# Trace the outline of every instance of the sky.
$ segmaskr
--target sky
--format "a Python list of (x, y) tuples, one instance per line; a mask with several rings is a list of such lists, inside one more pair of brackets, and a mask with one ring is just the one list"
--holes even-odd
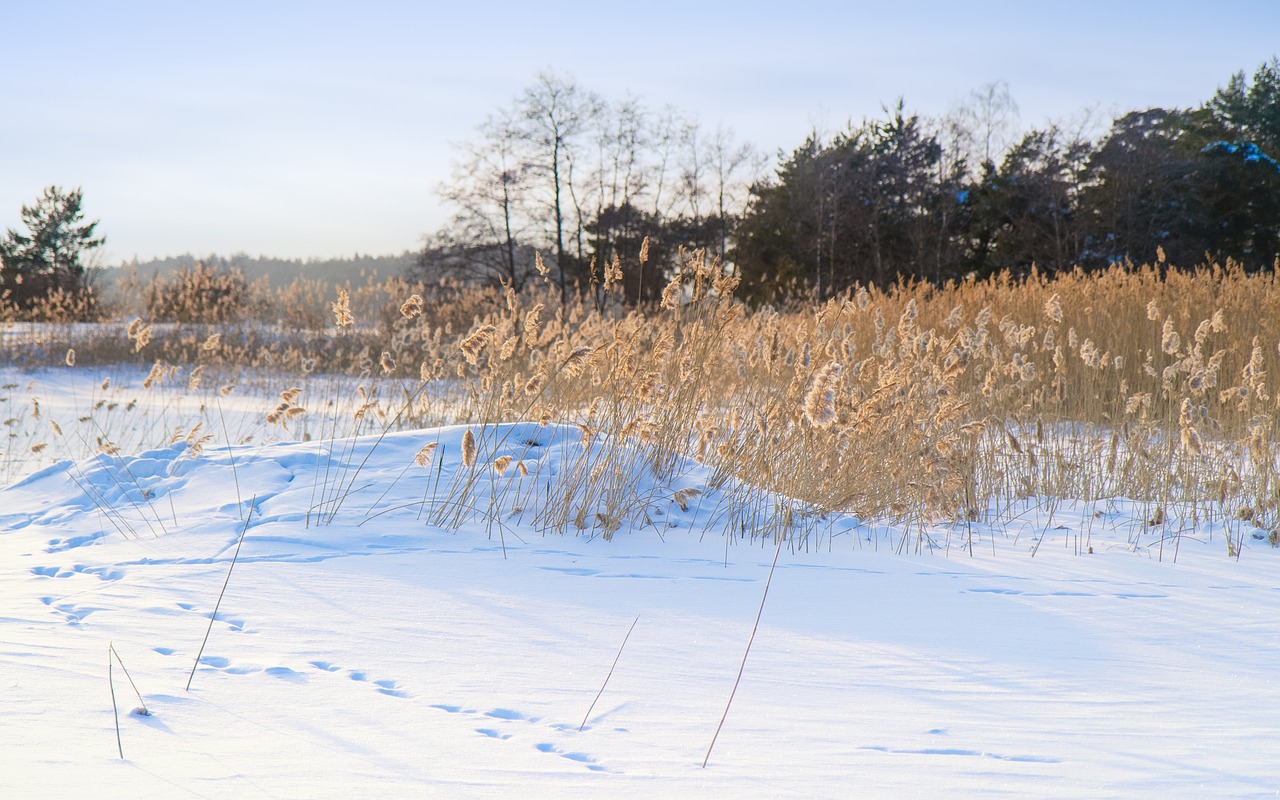
[(540, 70), (551, 69), (612, 100), (634, 94), (653, 108), (670, 104), (707, 126), (724, 125), (768, 154), (792, 150), (813, 127), (831, 129), (875, 115), (902, 96), (909, 111), (941, 115), (983, 84), (1005, 80), (1027, 126), (1097, 108), (1106, 115), (1155, 106), (1191, 107), (1207, 99), (1237, 71), (1251, 72), (1280, 51), (1280, 4), (1272, 0), (1035, 3), (932, 0), (750, 2), (540, 3), (484, 2), (244, 3), (0, 1), (0, 99), (0, 229), (18, 225), (21, 204), (33, 202), (46, 185), (83, 188), (85, 213), (108, 239), (99, 259), (109, 263), (187, 253), (311, 258), (397, 253), (416, 248), (450, 216), (435, 190), (448, 174), (455, 145), (468, 139), (485, 116), (516, 98)]

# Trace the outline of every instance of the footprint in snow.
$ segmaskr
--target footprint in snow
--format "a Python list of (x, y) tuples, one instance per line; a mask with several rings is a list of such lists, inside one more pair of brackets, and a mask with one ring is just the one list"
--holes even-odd
[(266, 668), (264, 672), (269, 675), (293, 683), (305, 683), (306, 679), (303, 674), (285, 666)]
[(228, 674), (237, 675), (242, 675), (249, 674), (258, 670), (246, 667), (232, 667), (230, 658), (214, 656), (205, 656), (200, 659), (201, 664), (211, 667)]
[(535, 745), (535, 749), (541, 752), (558, 755), (562, 757), (584, 765), (588, 769), (594, 771), (603, 771), (605, 768), (596, 763), (596, 759), (585, 753), (577, 752), (566, 752), (556, 748), (554, 744), (550, 743), (540, 743)]
[(499, 708), (485, 713), (485, 716), (501, 720), (518, 721), (526, 721), (532, 723), (538, 722), (539, 718), (526, 715), (521, 712), (509, 709)]
[(40, 602), (53, 608), (54, 612), (60, 615), (65, 623), (73, 627), (79, 627), (83, 620), (96, 611), (103, 610), (99, 608), (79, 606), (73, 603), (66, 603), (54, 606), (54, 597), (39, 597)]
[(377, 680), (372, 683), (378, 687), (377, 691), (388, 696), (404, 698), (408, 697), (408, 693), (398, 688), (398, 682), (391, 680)]
[[(397, 681), (386, 679), (371, 680), (368, 674), (361, 670), (348, 670), (348, 676), (350, 680), (358, 682), (370, 682), (380, 694), (401, 698), (408, 698), (410, 694), (402, 689)], [(333, 673), (341, 671), (341, 667), (330, 662), (317, 660), (308, 663), (312, 666), (323, 671)]]

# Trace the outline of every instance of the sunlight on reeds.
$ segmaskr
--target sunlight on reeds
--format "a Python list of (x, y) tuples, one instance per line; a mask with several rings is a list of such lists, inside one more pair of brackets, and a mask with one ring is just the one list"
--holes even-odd
[[(330, 519), (357, 484), (359, 436), (448, 424), (469, 425), (460, 454), (463, 466), (428, 517), (439, 524), (456, 524), (467, 514), (532, 513), (544, 529), (602, 534), (643, 523), (649, 501), (638, 475), (667, 482), (693, 459), (710, 468), (707, 490), (725, 489), (725, 512), (748, 537), (839, 512), (906, 523), (995, 519), (1029, 498), (1085, 501), (1101, 508), (1120, 496), (1147, 504), (1151, 527), (1225, 519), (1277, 541), (1275, 457), (1280, 291), (1274, 274), (1247, 274), (1231, 264), (1181, 272), (1150, 267), (970, 280), (941, 287), (907, 283), (885, 291), (867, 287), (825, 303), (749, 308), (735, 299), (735, 276), (700, 253), (687, 253), (656, 308), (627, 308), (601, 284), (566, 305), (546, 282), (522, 293), (449, 284), (426, 286), (392, 280), (342, 288), (333, 302), (322, 289), (295, 284), (275, 292), (202, 273), (135, 292), (150, 301), (98, 323), (72, 323), (56, 297), (32, 320), (9, 315), (0, 333), (0, 350), (10, 365), (72, 370), (69, 411), (43, 418), (29, 387), (11, 382), (0, 396), (7, 434), (0, 474), (8, 482), (38, 464), (98, 452), (137, 452), (169, 440), (199, 448), (286, 440), (316, 441), (327, 457), (317, 484), (317, 519)], [(577, 426), (582, 455), (553, 483), (496, 432), (500, 423)], [(688, 505), (691, 487), (671, 487), (665, 499)], [(425, 444), (416, 462), (436, 470), (434, 444)], [(115, 385), (100, 378), (108, 371), (133, 377)]]

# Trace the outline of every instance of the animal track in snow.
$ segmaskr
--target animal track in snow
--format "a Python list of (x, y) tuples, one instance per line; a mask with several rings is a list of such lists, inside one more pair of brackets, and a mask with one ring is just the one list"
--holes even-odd
[[(502, 725), (495, 727), (480, 727), (475, 729), (476, 733), (486, 737), (498, 740), (512, 739), (518, 731), (512, 728), (501, 726), (521, 722), (537, 726), (542, 718), (509, 708), (495, 708), (482, 713), (482, 717), (499, 721)], [(588, 769), (594, 771), (605, 771), (604, 767), (598, 764), (596, 759), (587, 753), (576, 751), (565, 751), (553, 743), (542, 741), (533, 746), (540, 752), (556, 755), (583, 765)], [(577, 733), (577, 726), (566, 723), (546, 725), (555, 731), (572, 735)], [(436, 705), (435, 707), (453, 713), (461, 713), (461, 708), (457, 706)], [(462, 713), (475, 714), (475, 710)]]
[(269, 667), (263, 671), (267, 674), (280, 679), (293, 683), (305, 683), (306, 679), (303, 674), (285, 666)]
[[(371, 679), (364, 670), (348, 670), (348, 678), (353, 681), (372, 684), (378, 693), (399, 698), (405, 698), (410, 697), (409, 693), (401, 688), (397, 681), (388, 679)], [(319, 660), (309, 662), (310, 665), (324, 672), (333, 673), (341, 672), (343, 668), (330, 662)]]
[(502, 720), (515, 721), (526, 721), (532, 723), (538, 722), (539, 718), (526, 715), (520, 712), (510, 709), (498, 708), (484, 713), (484, 716)]
[(66, 579), (78, 574), (92, 575), (104, 581), (115, 581), (124, 577), (124, 571), (107, 567), (91, 567), (81, 564), (77, 564), (69, 568), (57, 567), (36, 567), (31, 570), (32, 574), (41, 577), (48, 577)]
[(104, 609), (93, 607), (79, 606), (73, 603), (65, 603), (54, 605), (55, 598), (47, 596), (39, 598), (42, 603), (51, 607), (53, 611), (62, 617), (64, 622), (73, 627), (79, 627), (82, 621), (93, 613)]
[(231, 675), (244, 675), (259, 671), (257, 668), (245, 667), (231, 666), (232, 662), (229, 658), (216, 656), (204, 656), (199, 660), (202, 665), (208, 666)]
[(535, 744), (535, 749), (544, 753), (554, 754), (578, 763), (582, 764), (592, 771), (604, 771), (603, 767), (595, 763), (596, 759), (585, 753), (579, 752), (566, 752), (558, 749), (553, 743), (543, 743)]

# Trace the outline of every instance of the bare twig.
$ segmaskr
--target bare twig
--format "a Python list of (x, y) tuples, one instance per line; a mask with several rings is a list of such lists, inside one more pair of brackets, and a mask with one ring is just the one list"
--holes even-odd
[(777, 546), (767, 579), (760, 606), (742, 660), (741, 664), (725, 709), (708, 749), (702, 767), (706, 768), (710, 755), (727, 716), (728, 712), (744, 671), (747, 658), (756, 634), (763, 611), (772, 577), (779, 557), (784, 536), (779, 530)]
[(122, 760), (124, 759), (122, 745), (119, 722), (118, 708), (114, 691), (112, 650), (109, 643), (108, 671), (109, 679), (109, 684), (113, 707), (113, 713), (115, 721), (115, 727), (119, 756)]
[(113, 644), (109, 644), (109, 651), (120, 665), (139, 700), (140, 704), (140, 709), (136, 712), (143, 716), (151, 716), (151, 713), (147, 707), (141, 694), (132, 679), (118, 652), (114, 650)]
[(228, 572), (213, 611), (210, 617), (210, 621), (187, 682), (185, 691), (189, 691), (192, 680), (211, 632), (212, 627), (235, 565), (250, 520), (254, 509), (256, 498), (256, 493), (251, 499), (248, 513), (245, 518), (244, 522)]
[(228, 435), (225, 419), (220, 401), (220, 395), (215, 395), (215, 400), (224, 434), (224, 438), (233, 474), (233, 480), (237, 494), (237, 508), (243, 516), (243, 506), (234, 454), (232, 450), (232, 443)]
[(587, 711), (579, 730), (582, 731), (596, 703), (602, 694), (615, 669), (627, 641), (638, 621), (639, 614), (628, 631), (605, 679), (599, 691), (593, 700)]

